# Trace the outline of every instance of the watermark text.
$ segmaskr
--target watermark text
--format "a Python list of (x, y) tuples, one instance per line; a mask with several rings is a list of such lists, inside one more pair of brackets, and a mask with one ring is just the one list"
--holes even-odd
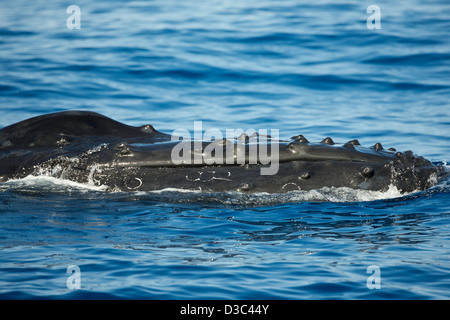
[(67, 271), (66, 272), (69, 276), (66, 282), (67, 288), (72, 290), (75, 289), (80, 289), (81, 287), (81, 271), (78, 265), (71, 265), (67, 267)]
[(203, 165), (244, 164), (258, 164), (263, 165), (260, 170), (261, 175), (273, 175), (278, 172), (279, 164), (279, 129), (274, 129), (270, 130), (270, 136), (265, 128), (258, 131), (251, 129), (245, 131), (241, 129), (227, 129), (225, 135), (218, 129), (207, 129), (204, 133), (202, 127), (202, 121), (194, 121), (194, 130), (193, 139), (190, 132), (186, 129), (177, 129), (172, 134), (171, 141), (181, 141), (173, 147), (171, 154), (171, 159), (174, 164), (179, 165), (186, 165), (190, 164)]
[(67, 18), (66, 24), (68, 29), (70, 30), (77, 29), (81, 29), (81, 10), (79, 6), (75, 5), (69, 5), (71, 6), (67, 7), (66, 13), (71, 15)]
[(366, 25), (369, 30), (380, 29), (381, 29), (381, 11), (379, 6), (375, 5), (369, 5), (367, 9), (367, 14), (371, 14), (367, 19)]
[(381, 271), (379, 266), (375, 265), (370, 265), (367, 269), (366, 273), (371, 274), (367, 279), (367, 283), (366, 284), (368, 289), (381, 289)]

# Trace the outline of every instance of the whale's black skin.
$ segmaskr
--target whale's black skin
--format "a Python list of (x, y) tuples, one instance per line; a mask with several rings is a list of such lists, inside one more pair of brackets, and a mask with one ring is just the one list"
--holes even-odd
[[(386, 191), (392, 184), (402, 192), (424, 190), (434, 185), (444, 173), (443, 168), (434, 165), (429, 161), (408, 151), (402, 153), (392, 149), (386, 150), (378, 143), (369, 148), (362, 147), (356, 139), (343, 144), (337, 144), (329, 137), (318, 143), (310, 143), (301, 135), (293, 137), (288, 141), (279, 141), (279, 171), (273, 175), (261, 175), (261, 163), (206, 164), (206, 160), (199, 164), (185, 163), (177, 166), (171, 159), (171, 152), (178, 141), (171, 141), (171, 136), (157, 131), (150, 125), (135, 127), (126, 125), (94, 112), (78, 111), (66, 111), (36, 117), (11, 125), (0, 130), (0, 181), (4, 181), (42, 174), (78, 182), (106, 186), (112, 191), (123, 191), (136, 190), (149, 191), (170, 188), (210, 191), (268, 192), (277, 193), (295, 190), (310, 190), (325, 187), (347, 187), (355, 189)], [(232, 141), (224, 140), (222, 145), (233, 144), (233, 148), (244, 148), (248, 152), (251, 142), (247, 139)], [(210, 142), (205, 141), (200, 144), (205, 148)], [(200, 151), (192, 149), (193, 154)]]

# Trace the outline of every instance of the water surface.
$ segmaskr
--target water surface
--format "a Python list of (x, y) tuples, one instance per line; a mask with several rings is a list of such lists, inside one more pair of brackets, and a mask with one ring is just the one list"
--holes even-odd
[[(438, 164), (450, 161), (450, 77), (450, 26), (448, 1), (376, 2), (381, 10), (381, 29), (369, 30), (366, 24), (368, 3), (354, 0), (340, 3), (324, 0), (307, 3), (300, 1), (127, 1), (76, 1), (81, 10), (81, 29), (68, 30), (66, 10), (71, 1), (16, 1), (0, 5), (0, 127), (43, 113), (74, 109), (95, 111), (131, 125), (153, 124), (156, 129), (169, 133), (178, 128), (193, 129), (193, 121), (203, 120), (203, 129), (279, 129), (281, 138), (303, 133), (310, 141), (319, 141), (328, 136), (341, 143), (357, 138), (365, 147), (380, 142), (387, 148), (410, 149)], [(429, 190), (402, 196), (395, 189), (383, 194), (330, 189), (279, 195), (208, 194), (167, 191), (152, 193), (108, 193), (90, 186), (82, 186), (49, 178), (29, 178), (0, 185), (0, 299), (40, 298), (201, 299), (448, 299), (450, 290), (450, 189), (447, 180)], [(81, 289), (69, 289), (67, 268), (73, 264), (81, 268)], [(369, 266), (377, 266), (380, 271), (381, 289), (368, 288)]]

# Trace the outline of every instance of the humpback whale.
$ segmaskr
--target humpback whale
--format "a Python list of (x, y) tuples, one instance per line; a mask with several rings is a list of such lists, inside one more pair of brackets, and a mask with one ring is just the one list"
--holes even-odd
[(317, 143), (309, 142), (302, 134), (283, 140), (266, 137), (265, 142), (273, 151), (276, 144), (278, 165), (276, 174), (262, 175), (260, 169), (267, 164), (262, 157), (251, 160), (249, 156), (251, 148), (262, 143), (259, 138), (246, 135), (233, 140), (225, 139), (218, 141), (197, 141), (197, 149), (190, 144), (182, 145), (190, 160), (214, 143), (217, 151), (221, 148), (234, 151), (234, 159), (239, 151), (244, 157), (239, 161), (224, 161), (220, 163), (211, 163), (205, 156), (199, 161), (173, 161), (173, 149), (188, 141), (174, 140), (171, 135), (157, 131), (151, 124), (138, 127), (129, 126), (97, 113), (86, 111), (64, 111), (35, 117), (7, 126), (0, 130), (0, 182), (23, 178), (30, 175), (47, 175), (76, 182), (104, 186), (111, 191), (150, 191), (171, 188), (217, 192), (234, 191), (249, 193), (257, 192), (280, 193), (296, 190), (310, 190), (325, 187), (346, 187), (355, 189), (385, 191), (394, 186), (403, 193), (424, 190), (433, 186), (447, 173), (442, 166), (434, 165), (428, 160), (409, 151), (401, 152), (392, 148), (386, 149), (379, 142), (370, 147), (362, 147), (357, 139), (344, 143), (336, 143), (330, 136)]

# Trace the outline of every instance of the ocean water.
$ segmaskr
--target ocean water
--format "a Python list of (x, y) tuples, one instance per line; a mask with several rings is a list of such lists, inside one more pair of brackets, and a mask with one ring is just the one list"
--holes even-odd
[[(193, 129), (193, 122), (203, 120), (203, 129), (279, 129), (281, 138), (303, 133), (312, 142), (328, 136), (339, 142), (357, 139), (366, 147), (381, 141), (382, 146), (414, 151), (436, 163), (445, 164), (450, 160), (450, 2), (446, 1), (341, 1), (319, 0), (312, 2), (287, 0), (209, 1), (28, 1), (0, 2), (0, 127), (40, 114), (71, 109), (95, 111), (131, 125), (152, 124), (156, 129), (169, 133), (178, 128)], [(0, 183), (0, 299), (450, 299), (450, 185), (448, 180), (426, 191), (403, 195), (394, 190), (386, 192), (361, 192), (335, 188), (283, 194), (202, 193), (167, 190), (152, 193), (110, 192), (88, 185), (81, 185), (44, 176)], [(380, 9), (380, 29), (369, 29), (367, 8), (375, 3)], [(80, 29), (70, 29), (75, 23), (69, 5), (80, 7)]]

